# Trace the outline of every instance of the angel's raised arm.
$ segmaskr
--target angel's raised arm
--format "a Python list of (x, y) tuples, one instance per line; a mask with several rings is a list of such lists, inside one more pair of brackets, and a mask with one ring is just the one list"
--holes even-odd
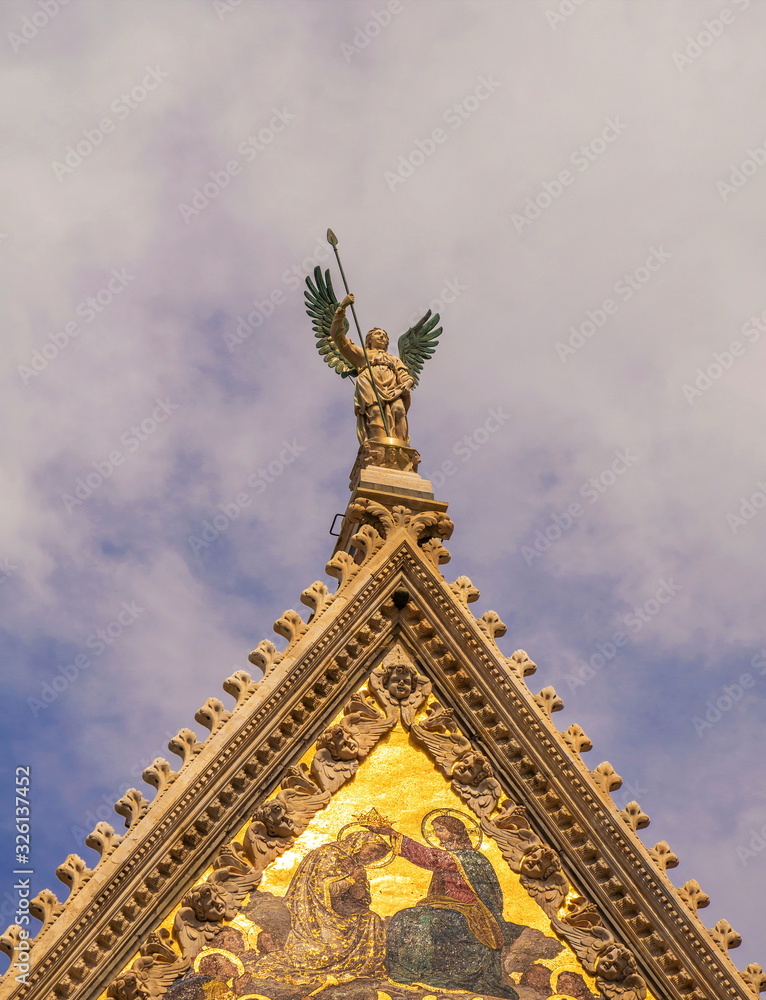
[[(332, 287), (329, 269), (323, 274), (318, 265), (314, 271), (314, 281), (310, 276), (306, 278), (307, 289), (305, 296), (307, 312), (312, 321), (318, 351), (328, 365), (344, 378), (357, 375), (357, 360), (348, 361), (348, 353), (339, 351), (339, 342), (344, 342), (343, 338), (348, 328), (348, 324), (345, 318), (345, 309), (340, 307)], [(340, 330), (340, 337), (334, 335), (338, 326)]]
[(364, 368), (366, 363), (363, 350), (349, 339), (346, 335), (348, 328), (348, 323), (345, 318), (345, 311), (347, 299), (353, 300), (353, 296), (346, 296), (336, 309), (331, 325), (329, 335), (341, 356), (351, 365), (358, 370)]

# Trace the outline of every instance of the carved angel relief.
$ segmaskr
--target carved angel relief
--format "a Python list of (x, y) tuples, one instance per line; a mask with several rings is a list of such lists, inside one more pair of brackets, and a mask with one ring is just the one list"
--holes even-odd
[(420, 674), (401, 645), (397, 644), (371, 673), (369, 686), (388, 716), (395, 721), (399, 716), (405, 729), (411, 729), (416, 714), (425, 703), (431, 692), (431, 684), (426, 677)]
[(168, 987), (190, 967), (190, 960), (177, 956), (169, 942), (169, 931), (161, 930), (151, 934), (140, 950), (140, 957), (135, 961), (130, 969), (120, 974), (107, 989), (106, 996), (109, 1000), (154, 1000), (164, 995)]
[(480, 818), (489, 815), (496, 806), (502, 790), (500, 784), (494, 777), (491, 765), (483, 754), (473, 749), (471, 743), (459, 732), (451, 709), (446, 710), (435, 701), (423, 723), (413, 725), (411, 730), (416, 741), (424, 745), (443, 775), (451, 780), (453, 789), (472, 809)]
[(197, 954), (204, 944), (218, 933), (224, 920), (231, 920), (236, 914), (247, 893), (257, 886), (260, 881), (261, 873), (254, 870), (246, 872), (232, 868), (223, 868), (215, 871), (203, 882), (193, 887), (183, 899), (174, 921), (174, 930), (184, 957), (191, 959)]
[(317, 742), (317, 752), (312, 762), (311, 775), (323, 791), (334, 792), (352, 778), (362, 760), (368, 755), (384, 734), (390, 731), (397, 721), (395, 715), (381, 715), (370, 698), (361, 693), (352, 698), (345, 707), (343, 721), (324, 732)]

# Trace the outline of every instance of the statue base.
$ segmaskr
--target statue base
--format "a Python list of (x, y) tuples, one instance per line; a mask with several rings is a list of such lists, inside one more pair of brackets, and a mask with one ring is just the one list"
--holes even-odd
[[(374, 467), (378, 474), (384, 470), (411, 476), (420, 483), (424, 482), (416, 473), (421, 460), (418, 452), (407, 444), (394, 438), (366, 441), (359, 449), (355, 463), (350, 475), (349, 488), (353, 492), (364, 478), (369, 480), (369, 476), (364, 474), (368, 468)], [(391, 483), (400, 483), (404, 486), (405, 481), (395, 478)], [(376, 474), (375, 482), (382, 481)], [(431, 484), (427, 483), (428, 491), (431, 492)]]
[[(360, 449), (350, 477), (351, 500), (349, 506), (359, 499), (373, 500), (391, 510), (397, 506), (402, 506), (414, 512), (425, 511), (447, 512), (447, 503), (435, 500), (431, 482), (422, 478), (416, 470), (420, 461), (419, 453), (408, 445), (394, 439), (366, 442)], [(348, 551), (352, 536), (358, 529), (358, 523), (344, 516), (335, 551)]]

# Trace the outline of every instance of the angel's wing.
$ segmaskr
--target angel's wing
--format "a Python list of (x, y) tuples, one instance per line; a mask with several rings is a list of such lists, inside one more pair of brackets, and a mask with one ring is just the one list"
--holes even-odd
[[(304, 293), (307, 312), (312, 321), (318, 351), (328, 365), (344, 378), (357, 375), (358, 371), (343, 358), (330, 338), (330, 328), (338, 303), (332, 285), (329, 268), (322, 276), (321, 266), (316, 265), (314, 272), (314, 282), (309, 275), (305, 278), (308, 290)], [(347, 333), (349, 326), (348, 321), (344, 319), (344, 332)]]
[(372, 703), (360, 695), (354, 695), (346, 705), (344, 718), (342, 723), (350, 732), (356, 741), (359, 748), (360, 759), (366, 757), (383, 736), (392, 729), (396, 721), (396, 716), (383, 716)]
[(406, 331), (398, 340), (398, 350), (400, 358), (409, 372), (416, 387), (425, 362), (433, 355), (443, 328), (438, 325), (440, 318), (438, 312), (432, 316), (430, 309), (417, 323)]

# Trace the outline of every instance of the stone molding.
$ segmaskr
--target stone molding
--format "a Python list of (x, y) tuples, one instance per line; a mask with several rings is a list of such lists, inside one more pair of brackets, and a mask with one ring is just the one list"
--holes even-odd
[[(438, 702), (456, 718), (460, 732), (486, 761), (497, 788), (514, 802), (524, 803), (530, 831), (559, 855), (563, 873), (615, 940), (630, 951), (654, 995), (665, 1000), (705, 1000), (709, 997), (752, 998), (764, 984), (760, 966), (749, 966), (740, 976), (726, 954), (739, 937), (724, 920), (707, 932), (696, 913), (706, 897), (694, 882), (675, 891), (665, 872), (678, 861), (665, 843), (648, 850), (636, 834), (649, 821), (636, 802), (619, 811), (609, 795), (621, 781), (607, 761), (592, 770), (581, 760), (591, 743), (577, 725), (560, 734), (551, 717), (563, 704), (550, 686), (533, 695), (524, 679), (536, 666), (521, 649), (507, 658), (494, 641), (506, 628), (493, 611), (476, 618), (468, 607), (479, 595), (465, 576), (447, 585), (438, 568), (450, 558), (442, 543), (453, 527), (443, 512), (384, 511), (353, 500), (348, 513), (361, 525), (352, 538), (356, 555), (336, 551), (326, 570), (339, 581), (334, 594), (319, 580), (300, 595), (313, 614), (307, 623), (291, 610), (275, 622), (275, 631), (288, 641), (283, 650), (264, 640), (250, 656), (265, 675), (259, 683), (240, 670), (223, 683), (237, 703), (228, 711), (218, 699), (208, 699), (196, 717), (211, 733), (203, 742), (183, 728), (169, 747), (183, 760), (177, 772), (158, 759), (143, 776), (157, 790), (152, 802), (133, 789), (116, 805), (128, 828), (121, 839), (108, 824), (99, 824), (87, 840), (102, 856), (92, 870), (74, 854), (58, 870), (71, 891), (63, 906), (48, 889), (38, 895), (33, 912), (44, 921), (32, 947), (32, 968), (26, 988), (13, 980), (12, 968), (0, 983), (0, 998), (58, 998), (94, 1000), (119, 973), (164, 916), (178, 904), (199, 877), (371, 673), (382, 652), (399, 642), (430, 682)], [(14, 946), (14, 930), (10, 927), (0, 941), (5, 951)], [(146, 958), (159, 961), (158, 945)]]

